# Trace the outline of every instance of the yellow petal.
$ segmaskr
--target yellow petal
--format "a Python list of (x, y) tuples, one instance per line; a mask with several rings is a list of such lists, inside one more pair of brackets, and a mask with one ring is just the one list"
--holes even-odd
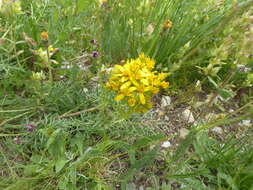
[(138, 89), (135, 87), (131, 87), (127, 90), (130, 92), (132, 92), (136, 90)]
[(169, 83), (167, 82), (162, 82), (161, 85), (162, 88), (168, 88), (169, 87)]
[(125, 68), (120, 65), (116, 65), (114, 66), (115, 72), (120, 71), (120, 72), (124, 72), (125, 69), (123, 69)]
[(150, 87), (150, 91), (154, 94), (157, 94), (159, 92), (159, 88), (154, 87)]
[(149, 85), (149, 83), (148, 79), (142, 79), (141, 82), (145, 85)]
[(143, 58), (141, 59), (145, 58), (144, 52), (143, 54), (142, 52), (139, 56), (139, 58)]
[(120, 94), (114, 98), (115, 101), (119, 101), (121, 100), (126, 96), (124, 94)]
[(106, 86), (105, 84), (106, 88), (111, 88), (111, 86), (109, 82), (106, 82)]
[(48, 46), (48, 51), (51, 52), (52, 52), (56, 49), (51, 45)]
[(129, 79), (126, 77), (122, 77), (120, 80), (121, 83), (123, 83)]
[(152, 103), (148, 103), (147, 105), (147, 109), (151, 109), (153, 106), (153, 104)]
[(125, 83), (120, 87), (121, 92), (122, 91), (123, 91), (128, 88), (131, 84), (131, 82), (129, 81)]
[(159, 80), (163, 80), (169, 75), (166, 73), (161, 73), (159, 75), (158, 73), (158, 78)]
[(146, 102), (145, 97), (143, 93), (139, 93), (139, 96), (141, 104), (145, 104)]

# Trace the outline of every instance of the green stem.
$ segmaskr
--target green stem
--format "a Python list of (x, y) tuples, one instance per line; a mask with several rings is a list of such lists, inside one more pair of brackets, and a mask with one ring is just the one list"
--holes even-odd
[(48, 65), (49, 73), (49, 80), (52, 86), (53, 81), (53, 77), (51, 63), (50, 56), (48, 48), (48, 45), (46, 48), (48, 49), (46, 50), (47, 52)]

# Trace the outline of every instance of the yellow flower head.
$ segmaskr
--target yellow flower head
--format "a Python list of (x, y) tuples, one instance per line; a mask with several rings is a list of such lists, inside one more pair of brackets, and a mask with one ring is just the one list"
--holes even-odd
[(166, 30), (171, 28), (173, 23), (171, 22), (173, 21), (167, 20), (166, 20), (163, 25), (163, 29)]
[(48, 32), (44, 31), (42, 32), (41, 32), (40, 36), (42, 40), (47, 41), (48, 39)]
[(141, 112), (146, 111), (152, 107), (152, 103), (151, 101), (153, 96), (159, 92), (161, 88), (168, 88), (169, 83), (164, 80), (168, 75), (165, 73), (158, 73), (153, 70), (155, 66), (155, 62), (152, 58), (146, 57), (142, 52), (138, 58), (134, 59), (128, 60), (122, 65), (115, 65), (111, 73), (111, 75), (106, 85), (107, 88), (117, 93), (117, 95), (114, 100), (117, 101), (125, 101), (130, 107), (134, 107), (136, 111)]

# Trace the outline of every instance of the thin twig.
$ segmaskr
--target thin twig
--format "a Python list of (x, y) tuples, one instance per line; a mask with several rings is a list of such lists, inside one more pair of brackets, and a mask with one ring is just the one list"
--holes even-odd
[(0, 122), (0, 127), (11, 121), (21, 117), (25, 115), (30, 113), (30, 111), (28, 112), (23, 113), (11, 118), (6, 120), (1, 123)]
[(71, 117), (80, 115), (80, 114), (88, 112), (92, 112), (98, 110), (99, 108), (99, 106), (98, 106), (96, 107), (95, 107), (84, 110), (81, 111), (68, 114), (64, 114), (60, 116), (57, 117), (58, 119)]

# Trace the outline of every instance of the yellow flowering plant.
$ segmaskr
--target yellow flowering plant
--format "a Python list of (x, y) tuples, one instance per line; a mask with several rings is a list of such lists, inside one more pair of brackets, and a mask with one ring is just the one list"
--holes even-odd
[(31, 79), (35, 81), (40, 81), (45, 80), (46, 77), (43, 71), (37, 72), (32, 71), (32, 74)]
[(145, 112), (152, 107), (152, 97), (159, 92), (161, 88), (168, 88), (169, 83), (164, 80), (169, 75), (166, 73), (159, 73), (156, 71), (154, 71), (155, 63), (154, 59), (147, 57), (142, 53), (138, 58), (134, 59), (127, 60), (124, 65), (115, 65), (112, 71), (109, 79), (106, 85), (107, 88), (117, 93), (117, 96), (113, 99), (116, 101), (124, 101), (129, 105), (127, 106), (133, 107), (135, 111), (140, 112)]
[(58, 64), (59, 63), (55, 60), (50, 58), (59, 50), (55, 48), (51, 45), (50, 44), (47, 48), (47, 50), (45, 50), (41, 48), (40, 48), (37, 50), (33, 51), (34, 54), (38, 56), (40, 65), (43, 67), (47, 67), (51, 65), (50, 64), (49, 62), (50, 62), (54, 64)]

